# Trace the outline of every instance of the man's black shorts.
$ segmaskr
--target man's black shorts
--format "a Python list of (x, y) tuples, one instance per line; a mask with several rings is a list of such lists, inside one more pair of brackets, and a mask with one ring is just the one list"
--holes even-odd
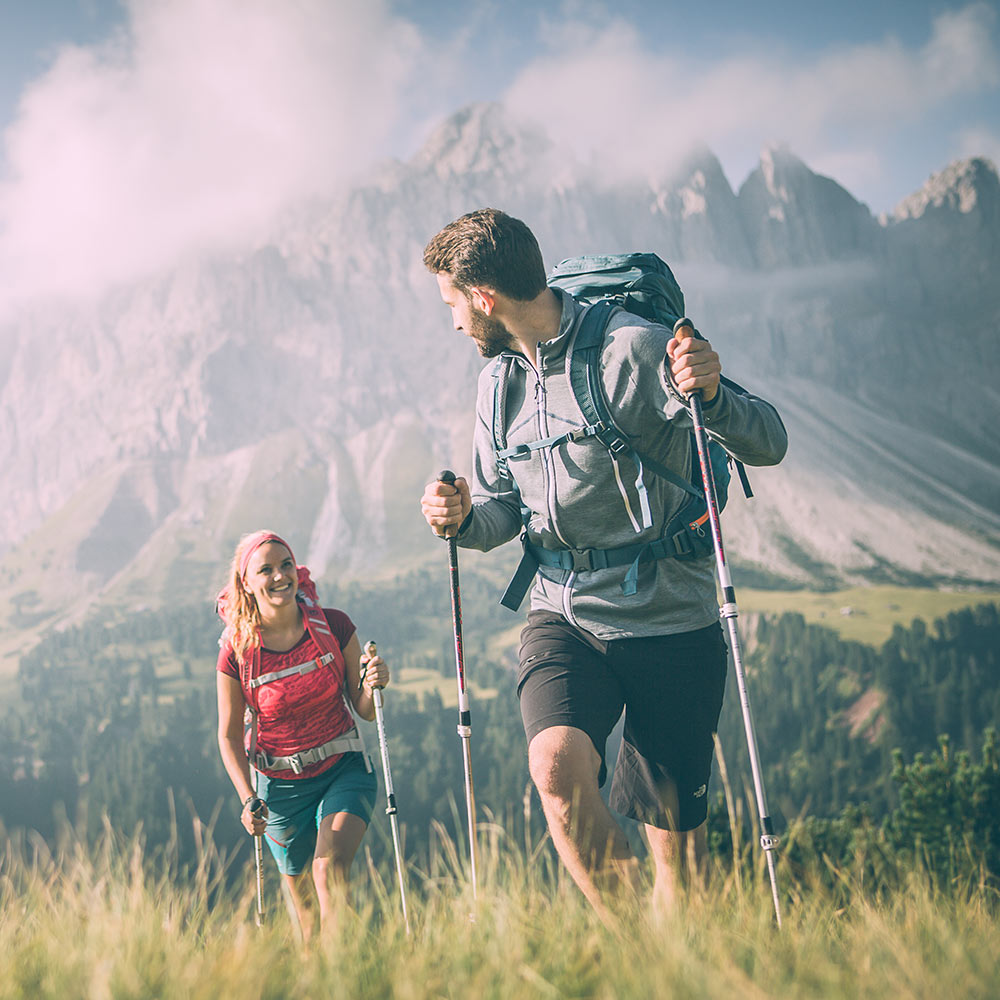
[(720, 624), (681, 634), (602, 641), (551, 612), (531, 611), (521, 637), (518, 694), (527, 741), (551, 726), (572, 726), (588, 734), (601, 759), (599, 785), (606, 781), (605, 743), (625, 707), (624, 738), (612, 781), (609, 805), (620, 814), (659, 828), (680, 831), (695, 829), (707, 818), (707, 787), (726, 678), (727, 649)]

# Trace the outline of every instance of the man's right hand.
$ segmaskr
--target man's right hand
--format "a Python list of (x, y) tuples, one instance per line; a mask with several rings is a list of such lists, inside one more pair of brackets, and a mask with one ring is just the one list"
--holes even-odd
[(472, 507), (470, 491), (467, 481), (463, 478), (458, 478), (450, 484), (435, 480), (427, 484), (421, 502), (421, 509), (426, 521), (439, 536), (450, 537), (457, 533), (458, 528), (471, 511)]

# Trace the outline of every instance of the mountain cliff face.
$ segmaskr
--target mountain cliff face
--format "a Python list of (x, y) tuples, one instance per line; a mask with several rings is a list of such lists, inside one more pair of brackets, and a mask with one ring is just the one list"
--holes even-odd
[(719, 349), (728, 374), (776, 403), (788, 426), (792, 446), (785, 464), (754, 474), (755, 500), (733, 499), (725, 515), (729, 549), (737, 563), (802, 583), (871, 579), (1000, 581), (1000, 493), (996, 332), (1000, 303), (995, 280), (1000, 200), (996, 170), (983, 159), (950, 166), (880, 222), (840, 187), (783, 150), (765, 150), (758, 168), (735, 195), (712, 153), (697, 150), (679, 171), (647, 183), (614, 184), (595, 178), (559, 154), (542, 135), (521, 130), (497, 106), (467, 108), (442, 125), (411, 162), (391, 164), (336, 201), (305, 206), (264, 245), (240, 258), (193, 261), (153, 281), (118, 290), (86, 310), (37, 306), (0, 331), (0, 467), (5, 504), (0, 516), (0, 613), (13, 637), (104, 600), (117, 606), (206, 599), (223, 578), (223, 564), (239, 534), (266, 524), (288, 534), (298, 556), (320, 574), (381, 575), (437, 553), (416, 506), (423, 484), (441, 466), (468, 467), (475, 376), (482, 362), (469, 342), (455, 332), (420, 259), (424, 242), (446, 222), (471, 208), (494, 204), (528, 221), (550, 263), (580, 253), (651, 249), (670, 261), (686, 292), (689, 312)]
[(760, 163), (741, 187), (738, 198), (741, 220), (748, 234), (754, 262), (758, 268), (799, 267), (805, 262), (819, 263), (871, 254), (881, 244), (879, 226), (867, 209), (834, 181), (817, 175), (789, 151), (778, 147), (763, 150)]

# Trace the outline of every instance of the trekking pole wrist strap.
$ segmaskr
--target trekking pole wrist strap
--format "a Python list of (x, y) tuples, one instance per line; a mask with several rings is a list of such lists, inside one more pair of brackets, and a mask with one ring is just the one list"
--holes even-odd
[(254, 801), (257, 797), (256, 793), (253, 793), (245, 799), (244, 798), (242, 805), (245, 810), (249, 804)]

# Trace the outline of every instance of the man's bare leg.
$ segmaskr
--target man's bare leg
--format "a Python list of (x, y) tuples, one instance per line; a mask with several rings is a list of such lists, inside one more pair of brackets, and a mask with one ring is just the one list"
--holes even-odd
[(604, 921), (610, 918), (607, 901), (625, 891), (634, 892), (638, 877), (638, 865), (624, 833), (612, 816), (599, 793), (598, 779), (600, 759), (589, 737), (581, 729), (558, 725), (539, 732), (529, 743), (529, 769), (540, 796), (550, 834), (559, 856), (577, 885)]
[(703, 823), (692, 831), (676, 832), (646, 825), (645, 829), (655, 868), (655, 879), (651, 901), (654, 916), (662, 917), (671, 912), (676, 904), (678, 895), (684, 885), (699, 884), (704, 875), (707, 852), (707, 824)]

